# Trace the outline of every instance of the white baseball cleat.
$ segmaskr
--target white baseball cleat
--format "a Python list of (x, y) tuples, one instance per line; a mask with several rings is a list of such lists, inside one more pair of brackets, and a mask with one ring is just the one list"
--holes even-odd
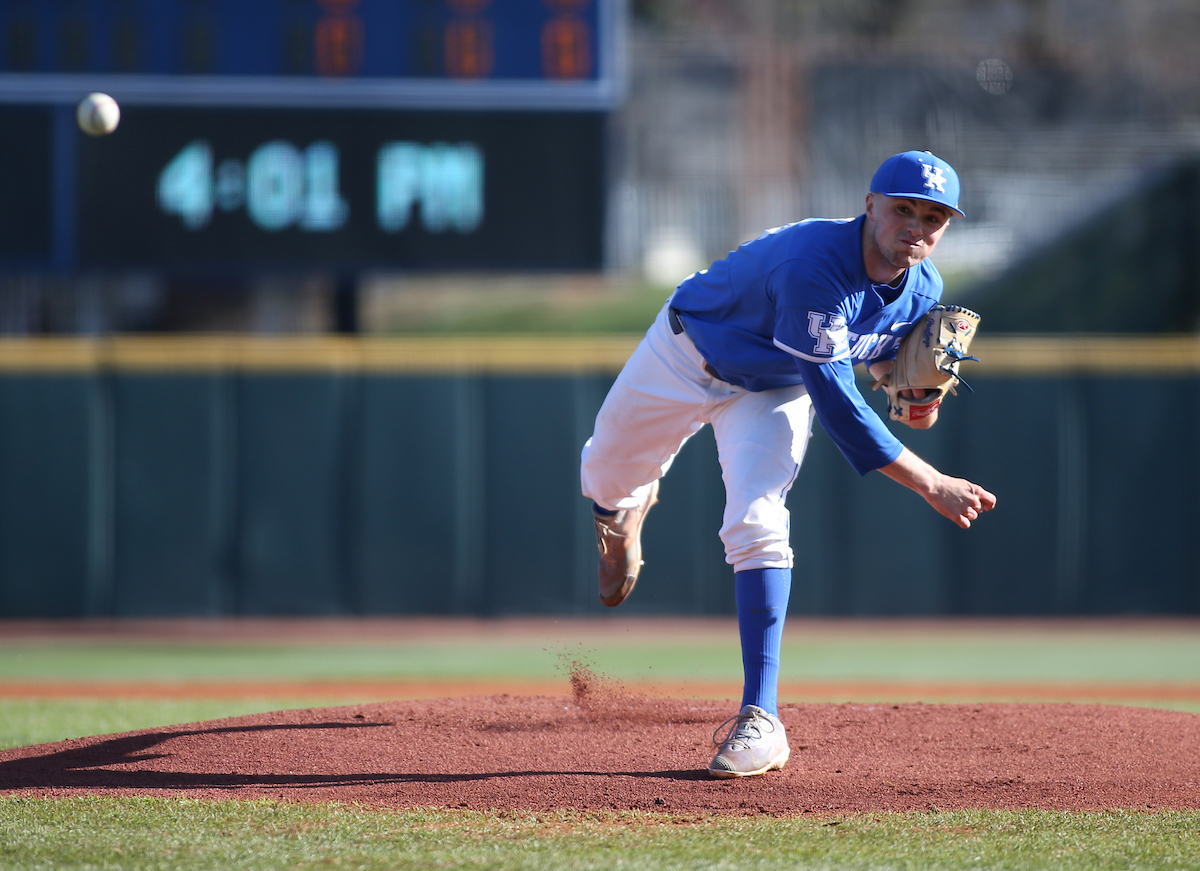
[[(745, 705), (738, 715), (727, 720), (714, 732), (713, 741), (720, 748), (708, 767), (710, 775), (719, 778), (730, 778), (759, 775), (771, 770), (783, 768), (791, 755), (783, 724), (777, 717), (754, 705)], [(717, 734), (727, 725), (731, 725), (725, 737), (718, 741)]]
[(652, 485), (644, 502), (638, 508), (621, 510), (609, 517), (593, 514), (599, 559), (599, 599), (605, 605), (611, 607), (621, 604), (631, 593), (636, 583), (642, 564), (640, 534), (646, 514), (657, 501), (659, 483), (656, 479)]

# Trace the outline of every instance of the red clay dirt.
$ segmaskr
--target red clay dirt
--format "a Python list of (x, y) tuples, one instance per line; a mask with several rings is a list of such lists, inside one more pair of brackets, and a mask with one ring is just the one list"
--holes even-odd
[(1148, 708), (1058, 704), (789, 704), (780, 708), (794, 754), (785, 769), (760, 777), (721, 782), (706, 775), (713, 730), (732, 712), (729, 702), (636, 697), (580, 671), (572, 675), (571, 697), (501, 695), (394, 702), (262, 714), (0, 751), (0, 792), (54, 797), (86, 793), (354, 803), (377, 808), (429, 807), (545, 811), (565, 809), (735, 815), (862, 812), (970, 808), (1034, 808), (1067, 810), (1200, 808), (1200, 715)]

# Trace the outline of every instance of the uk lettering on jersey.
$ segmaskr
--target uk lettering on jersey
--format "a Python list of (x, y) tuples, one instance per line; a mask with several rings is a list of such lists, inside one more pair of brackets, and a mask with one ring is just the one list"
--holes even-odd
[(769, 230), (679, 284), (670, 301), (700, 354), (725, 381), (755, 392), (803, 383), (797, 360), (824, 363), (848, 360), (858, 363), (893, 357), (903, 336), (940, 298), (943, 281), (928, 259), (908, 270), (901, 288), (880, 288), (866, 275), (861, 240), (865, 216), (849, 219), (811, 219)]
[(808, 311), (808, 334), (813, 340), (810, 353), (790, 347), (776, 339), (775, 344), (783, 350), (813, 362), (830, 362), (848, 358), (855, 364), (893, 356), (911, 321), (893, 321), (886, 331), (857, 332), (848, 328), (844, 316), (824, 312)]

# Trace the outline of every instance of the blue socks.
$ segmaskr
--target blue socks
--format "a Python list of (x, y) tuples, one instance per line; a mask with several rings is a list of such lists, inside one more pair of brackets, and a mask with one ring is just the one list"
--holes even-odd
[(777, 689), (780, 667), (780, 649), (791, 583), (791, 569), (767, 568), (737, 572), (735, 576), (735, 592), (744, 671), (744, 687), (742, 705), (753, 704), (777, 716)]

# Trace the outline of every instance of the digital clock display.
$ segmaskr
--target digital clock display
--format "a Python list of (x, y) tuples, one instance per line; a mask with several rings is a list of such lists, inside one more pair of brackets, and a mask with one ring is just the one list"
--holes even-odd
[(136, 108), (126, 113), (117, 135), (78, 142), (78, 264), (85, 267), (271, 267), (522, 268), (593, 269), (602, 266), (604, 213), (603, 114), (579, 112), (433, 112)]

